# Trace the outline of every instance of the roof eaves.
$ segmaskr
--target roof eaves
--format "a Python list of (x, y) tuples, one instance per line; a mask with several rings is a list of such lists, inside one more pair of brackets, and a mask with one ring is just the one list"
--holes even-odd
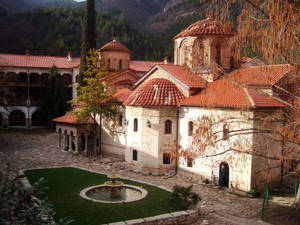
[(139, 86), (151, 73), (157, 69), (158, 69), (158, 65), (156, 65), (152, 67), (147, 73), (134, 83), (132, 87), (133, 87), (132, 90), (133, 90)]

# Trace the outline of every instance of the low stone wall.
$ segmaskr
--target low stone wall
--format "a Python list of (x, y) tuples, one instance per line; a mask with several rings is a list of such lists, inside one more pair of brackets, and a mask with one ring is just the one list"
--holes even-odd
[(196, 221), (199, 217), (199, 211), (196, 209), (193, 210), (181, 211), (164, 214), (163, 214), (156, 216), (138, 219), (129, 220), (120, 222), (110, 223), (107, 225), (187, 225), (191, 224)]

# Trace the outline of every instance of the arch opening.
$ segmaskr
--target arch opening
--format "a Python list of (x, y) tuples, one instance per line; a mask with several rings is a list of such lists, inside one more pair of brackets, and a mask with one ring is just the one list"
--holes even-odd
[(221, 162), (219, 166), (219, 186), (225, 187), (229, 187), (229, 166), (227, 162)]
[(10, 113), (9, 118), (9, 126), (25, 126), (26, 124), (26, 120), (24, 112), (23, 112), (20, 110), (14, 110)]

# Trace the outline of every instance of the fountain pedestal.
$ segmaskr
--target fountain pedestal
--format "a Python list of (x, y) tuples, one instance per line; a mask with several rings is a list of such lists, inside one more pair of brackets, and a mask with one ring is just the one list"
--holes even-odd
[(117, 181), (115, 180), (118, 178), (114, 172), (113, 174), (106, 176), (112, 180), (110, 181), (105, 182), (105, 186), (106, 184), (110, 190), (110, 197), (113, 198), (118, 198), (120, 195), (120, 188), (123, 184), (123, 182)]

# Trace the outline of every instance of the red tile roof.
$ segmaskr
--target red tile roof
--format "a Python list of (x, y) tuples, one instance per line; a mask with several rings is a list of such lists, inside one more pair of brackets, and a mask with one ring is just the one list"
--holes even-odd
[(215, 21), (210, 18), (206, 18), (208, 19), (198, 21), (192, 24), (184, 30), (178, 34), (173, 38), (176, 39), (182, 37), (192, 36), (207, 35), (216, 35), (229, 36), (233, 36), (234, 32), (231, 28), (227, 27), (219, 22)]
[(284, 104), (263, 94), (259, 94), (253, 90), (248, 90), (228, 80), (224, 79), (221, 79), (214, 82), (206, 89), (197, 94), (196, 95), (184, 100), (180, 105), (187, 105), (196, 106), (211, 107), (246, 108), (269, 107), (284, 107)]
[(270, 86), (275, 84), (288, 73), (294, 68), (291, 65), (287, 64), (283, 65), (276, 65), (260, 66), (256, 66), (245, 68), (243, 68), (235, 70), (229, 74), (229, 78), (227, 79), (233, 80), (238, 83), (246, 85), (259, 86)]
[(56, 118), (52, 120), (53, 122), (58, 123), (73, 124), (78, 125), (93, 124), (94, 121), (93, 121), (92, 117), (89, 117), (88, 121), (84, 122), (82, 121), (78, 121), (77, 116), (73, 113), (68, 113), (63, 116)]
[(109, 51), (126, 52), (131, 53), (131, 52), (127, 47), (120, 43), (114, 40), (110, 42), (101, 47), (99, 51), (101, 52), (108, 51)]
[(113, 97), (117, 102), (122, 103), (131, 95), (132, 91), (127, 88), (122, 88), (124, 89), (118, 89), (113, 95)]
[(130, 63), (129, 68), (135, 71), (140, 72), (147, 72), (154, 66), (158, 64), (164, 64), (164, 62), (156, 61), (139, 61), (131, 60)]
[(183, 66), (176, 65), (170, 64), (162, 64), (158, 66), (167, 72), (172, 75), (177, 79), (185, 84), (191, 88), (206, 88), (207, 84), (207, 82), (201, 77), (200, 76), (193, 73), (187, 68)]
[(147, 81), (137, 88), (128, 98), (124, 103), (125, 105), (134, 106), (175, 106), (179, 104), (185, 97), (173, 83), (166, 79), (158, 78), (154, 78)]
[(135, 78), (137, 80), (139, 78), (140, 78), (137, 74), (132, 71), (128, 69), (126, 70), (124, 70), (116, 72), (102, 78), (101, 80), (108, 81), (112, 80), (112, 81), (117, 78), (123, 76), (128, 75)]
[(23, 67), (45, 68), (50, 68), (54, 65), (58, 68), (65, 69), (69, 69), (79, 67), (80, 63), (80, 58), (74, 57), (76, 58), (72, 58), (72, 61), (68, 61), (68, 57), (43, 56), (31, 55), (27, 55), (5, 54), (0, 54), (0, 66)]

